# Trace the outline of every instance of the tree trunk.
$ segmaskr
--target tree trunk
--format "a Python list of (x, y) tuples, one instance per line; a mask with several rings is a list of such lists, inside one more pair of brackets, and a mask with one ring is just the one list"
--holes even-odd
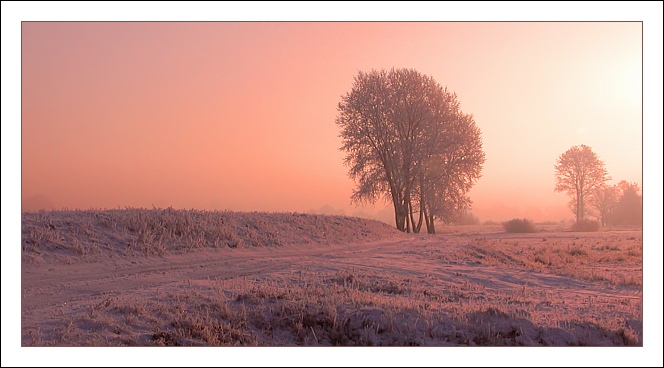
[(428, 222), (428, 233), (431, 234), (435, 234), (435, 228), (433, 215), (429, 215), (430, 217), (429, 221)]
[(404, 213), (406, 225), (406, 232), (409, 233), (411, 232), (411, 228), (409, 219), (408, 218), (408, 214), (406, 213), (405, 215)]
[(409, 206), (409, 218), (411, 222), (411, 226), (413, 231), (413, 233), (418, 233), (420, 232), (423, 220), (423, 215), (422, 200), (420, 200), (420, 204), (419, 217), (416, 225), (415, 219), (413, 215), (413, 211), (412, 204), (409, 200), (408, 208)]
[(421, 198), (420, 201), (420, 210), (419, 217), (417, 225), (417, 233), (419, 233), (421, 229), (423, 221), (424, 207), (424, 202)]
[(577, 217), (577, 221), (583, 220), (584, 218), (584, 181), (583, 176), (580, 180), (580, 182), (579, 187), (577, 193), (577, 208), (579, 212), (579, 214)]
[(395, 220), (396, 226), (399, 231), (405, 231), (405, 226), (404, 222), (405, 216), (403, 216), (398, 201), (393, 201), (393, 203), (395, 211)]
[(412, 204), (410, 200), (410, 198), (408, 198), (407, 206), (408, 210), (408, 216), (407, 221), (411, 222), (410, 223), (410, 227), (412, 228), (413, 233), (417, 233), (418, 232), (415, 225), (415, 221), (413, 215), (413, 211)]
[(434, 215), (428, 210), (427, 209), (426, 202), (422, 202), (422, 206), (424, 210), (423, 212), (423, 216), (425, 220), (428, 234), (435, 234), (435, 229), (433, 221)]
[(408, 217), (408, 207), (407, 203), (404, 198), (404, 200), (400, 202), (400, 220), (403, 224), (401, 225), (405, 232), (410, 233), (410, 223)]

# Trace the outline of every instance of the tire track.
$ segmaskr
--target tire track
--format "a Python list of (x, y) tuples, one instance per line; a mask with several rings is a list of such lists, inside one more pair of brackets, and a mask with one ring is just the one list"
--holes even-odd
[[(140, 262), (126, 260), (119, 264), (87, 264), (54, 266), (44, 277), (44, 271), (38, 272), (29, 269), (22, 272), (22, 306), (24, 310), (39, 307), (47, 308), (67, 302), (90, 299), (96, 296), (125, 293), (142, 288), (184, 282), (188, 279), (211, 278), (229, 279), (271, 272), (308, 263), (307, 259), (332, 256), (333, 258), (360, 257), (383, 249), (403, 246), (403, 239), (386, 242), (375, 242), (363, 244), (322, 246), (318, 248), (299, 249), (290, 247), (277, 252), (267, 248), (241, 249), (236, 252), (232, 251), (215, 252), (206, 250), (180, 255), (173, 255)], [(211, 259), (201, 260), (203, 256)]]
[[(457, 284), (479, 290), (489, 289), (493, 293), (505, 293), (522, 287), (540, 291), (554, 290), (561, 299), (578, 304), (591, 303), (591, 297), (639, 300), (642, 294), (639, 288), (620, 286), (607, 288), (605, 283), (588, 281), (545, 273), (477, 264), (464, 252), (471, 238), (461, 235), (449, 235), (438, 237), (423, 236), (392, 239), (367, 243), (308, 246), (289, 245), (276, 248), (251, 248), (212, 250), (200, 250), (190, 253), (149, 258), (122, 258), (108, 259), (103, 262), (44, 266), (22, 265), (22, 328), (61, 323), (65, 319), (80, 316), (105, 299), (121, 297), (138, 300), (147, 300), (164, 292), (178, 291), (188, 287), (201, 287), (204, 291), (211, 283), (200, 280), (224, 280), (254, 276), (281, 277), (289, 270), (294, 271), (311, 269), (327, 273), (349, 268), (368, 271), (372, 274), (413, 278), (435, 290)], [(191, 280), (200, 281), (192, 286)]]

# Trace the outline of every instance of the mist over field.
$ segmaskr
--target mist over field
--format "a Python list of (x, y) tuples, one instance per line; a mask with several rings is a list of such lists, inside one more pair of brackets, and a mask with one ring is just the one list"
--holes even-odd
[[(34, 8), (42, 15), (31, 17), (10, 2), (3, 3), (3, 365), (7, 362), (8, 326), (21, 320), (13, 330), (14, 362), (77, 365), (127, 359), (132, 364), (169, 362), (229, 364), (245, 363), (286, 351), (283, 362), (310, 366), (345, 359), (352, 365), (463, 365), (476, 362), (534, 366), (564, 361), (571, 365), (641, 365), (653, 355), (661, 367), (661, 277), (654, 280), (647, 272), (661, 272), (661, 226), (650, 225), (661, 213), (661, 176), (652, 181), (652, 167), (661, 167), (660, 132), (653, 132), (649, 108), (661, 106), (661, 74), (649, 75), (661, 68), (661, 27), (652, 33), (652, 22), (634, 12), (661, 14), (661, 5), (602, 4), (602, 11), (617, 10), (619, 15), (607, 22), (592, 5), (589, 21), (564, 21), (572, 14), (583, 19), (583, 3), (538, 9), (537, 20), (563, 9), (563, 16), (553, 21), (518, 21), (521, 4), (469, 4), (471, 16), (457, 21), (329, 21), (298, 18), (298, 12), (311, 6), (321, 16), (340, 10), (347, 16), (393, 8), (394, 12), (452, 16), (461, 3), (309, 4), (247, 4), (252, 14), (287, 10), (288, 20), (267, 21), (258, 15), (231, 21), (172, 21), (196, 8), (198, 14), (229, 16), (245, 5), (222, 2), (173, 6), (176, 15), (167, 21), (117, 21), (131, 15), (156, 13), (142, 4), (100, 9), (94, 18), (82, 19), (71, 6), (61, 22), (49, 3)], [(508, 21), (471, 21), (477, 13), (511, 9)], [(17, 110), (18, 134), (8, 139), (6, 111)], [(20, 178), (17, 192), (7, 196), (5, 178)], [(7, 173), (7, 157), (20, 158), (15, 175)], [(6, 216), (4, 205), (14, 199), (20, 208)], [(11, 52), (16, 53), (16, 71), (6, 72)], [(16, 91), (5, 91), (12, 74), (18, 76)], [(17, 152), (7, 152), (8, 142), (20, 146)], [(5, 285), (21, 278), (15, 292)], [(8, 41), (10, 30), (17, 31), (15, 44)], [(97, 20), (116, 12), (113, 22)]]
[[(431, 78), (457, 97), (459, 110), (475, 119), (486, 157), (480, 176), (466, 194), (472, 199), (472, 211), (482, 222), (524, 217), (539, 221), (558, 221), (571, 219), (565, 194), (553, 192), (555, 158), (571, 146), (587, 144), (604, 160), (614, 183), (624, 180), (642, 185), (641, 52), (641, 22), (565, 22), (559, 23), (479, 22), (25, 22), (21, 24), (21, 205), (24, 210), (144, 207), (168, 207), (207, 210), (305, 212), (331, 207), (335, 214), (387, 220), (384, 210), (393, 205), (388, 197), (357, 205), (349, 201), (356, 184), (344, 163), (340, 126), (335, 125), (339, 104), (360, 72), (411, 69)], [(394, 45), (408, 45), (407, 49), (394, 53)]]

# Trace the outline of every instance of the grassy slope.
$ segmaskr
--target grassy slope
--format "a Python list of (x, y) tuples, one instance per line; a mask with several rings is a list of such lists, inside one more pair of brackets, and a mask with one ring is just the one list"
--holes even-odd
[(351, 217), (293, 213), (276, 213), (213, 211), (127, 208), (129, 209), (24, 212), (22, 218), (22, 245), (24, 261), (50, 260), (54, 259), (68, 262), (91, 261), (110, 254), (130, 256), (135, 255), (159, 255), (188, 252), (195, 249), (228, 247), (232, 248), (274, 246), (293, 244), (319, 244), (323, 245), (381, 240), (404, 235), (392, 227), (379, 221)]

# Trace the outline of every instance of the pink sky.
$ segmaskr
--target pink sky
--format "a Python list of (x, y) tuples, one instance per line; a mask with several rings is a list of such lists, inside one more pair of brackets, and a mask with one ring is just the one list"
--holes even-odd
[(571, 23), (433, 22), (361, 23), (339, 22), (240, 22), (66, 23), (26, 22), (22, 24), (22, 209), (67, 208), (167, 207), (248, 211), (311, 211), (379, 216), (386, 203), (362, 209), (349, 204), (354, 183), (348, 178), (335, 119), (341, 96), (350, 90), (357, 71), (386, 68), (414, 68), (457, 93), (463, 112), (473, 113), (482, 133), (486, 161), (481, 178), (472, 190), (473, 213), (483, 221), (521, 217), (555, 221), (573, 217), (564, 194), (554, 192), (554, 165), (558, 156), (574, 145), (588, 144), (605, 162), (613, 181), (642, 182), (641, 22)]
[[(342, 164), (334, 118), (341, 95), (349, 91), (356, 71), (374, 68), (413, 67), (458, 93), (464, 111), (474, 113), (482, 132), (487, 159), (482, 178), (472, 192), (474, 211), (482, 220), (519, 217), (529, 208), (556, 208), (561, 217), (571, 218), (565, 195), (553, 192), (555, 159), (571, 145), (588, 144), (601, 156), (614, 180), (640, 181), (641, 159), (644, 167), (644, 245), (644, 288), (645, 321), (652, 321), (661, 307), (662, 215), (662, 2), (530, 2), (459, 2), (309, 3), (172, 2), (150, 3), (62, 3), (2, 2), (2, 244), (20, 244), (20, 198), (46, 199), (56, 207), (96, 207), (139, 206), (155, 205), (180, 207), (209, 206), (215, 198), (220, 209), (306, 211), (328, 205), (352, 215), (357, 210), (347, 203), (353, 186)], [(640, 155), (641, 114), (632, 113), (636, 79), (629, 73), (610, 73), (615, 68), (625, 71), (636, 67), (612, 67), (626, 57), (639, 59), (640, 32), (615, 30), (589, 31), (558, 30), (564, 23), (519, 23), (531, 30), (515, 33), (486, 27), (511, 26), (505, 23), (467, 24), (463, 32), (432, 31), (402, 38), (405, 22), (394, 32), (339, 32), (326, 37), (341, 49), (314, 47), (324, 43), (319, 34), (309, 30), (290, 40), (278, 37), (276, 31), (263, 34), (273, 40), (246, 42), (251, 34), (227, 43), (225, 50), (210, 49), (186, 55), (171, 49), (176, 44), (189, 47), (222, 40), (182, 40), (188, 32), (164, 33), (170, 39), (152, 44), (153, 32), (127, 36), (106, 45), (89, 29), (75, 43), (40, 40), (63, 32), (36, 33), (33, 40), (37, 54), (41, 43), (53, 50), (66, 49), (72, 59), (33, 60), (33, 87), (37, 74), (49, 77), (36, 83), (52, 90), (27, 91), (28, 81), (21, 79), (21, 67), (27, 72), (27, 48), (21, 49), (21, 21), (184, 20), (309, 20), (548, 21), (643, 21), (644, 41), (643, 159)], [(634, 353), (607, 349), (600, 354), (608, 362), (632, 362), (647, 356), (661, 361), (661, 333), (644, 327), (644, 349)], [(3, 301), (20, 294), (20, 248), (4, 246), (3, 251)], [(19, 336), (20, 326), (3, 323), (3, 359), (13, 353), (21, 363), (31, 358), (68, 361), (93, 357), (57, 349), (46, 354), (22, 354), (5, 346), (6, 336)], [(597, 361), (598, 356), (575, 351), (561, 355), (547, 348), (518, 352), (524, 359), (565, 358), (573, 363)], [(93, 100), (109, 91), (115, 93), (100, 110), (85, 108), (84, 103), (58, 102), (75, 91), (82, 100)], [(3, 322), (17, 321), (21, 303), (3, 302)], [(40, 96), (41, 111), (32, 111), (33, 121), (28, 122), (28, 92)], [(259, 147), (246, 138), (258, 132), (255, 127), (274, 140)], [(244, 110), (235, 102), (249, 95), (261, 109)], [(307, 362), (315, 356), (282, 351), (284, 359)], [(414, 358), (394, 350), (380, 351), (390, 361)], [(466, 351), (446, 350), (444, 354), (460, 362), (468, 361)], [(249, 158), (261, 156), (257, 149), (270, 147), (260, 166), (252, 167)], [(158, 357), (169, 363), (183, 357), (177, 351), (166, 351)], [(255, 190), (253, 203), (227, 190)], [(245, 178), (259, 175), (257, 168), (273, 174), (259, 183)], [(460, 27), (460, 23), (423, 23), (419, 27)], [(265, 122), (255, 118), (271, 109), (282, 111)], [(154, 119), (164, 109), (172, 112), (185, 105), (189, 110)], [(64, 78), (52, 74), (65, 72), (67, 64), (79, 74)], [(161, 75), (172, 75), (158, 86), (145, 84)], [(305, 70), (278, 70), (275, 58), (284, 69), (300, 62)], [(293, 95), (282, 86), (310, 86)], [(441, 354), (436, 349), (417, 354), (433, 359)], [(169, 85), (180, 88), (177, 98), (168, 98)], [(162, 57), (151, 61), (146, 54), (160, 48)], [(254, 77), (261, 80), (260, 86), (240, 82)], [(135, 47), (131, 59), (117, 52)], [(206, 167), (205, 161), (190, 158), (213, 157), (212, 167)], [(215, 72), (195, 79), (188, 77), (200, 71)], [(96, 124), (80, 125), (83, 113)], [(186, 140), (198, 137), (201, 144), (186, 146)], [(589, 23), (604, 28), (625, 23)], [(511, 358), (495, 350), (487, 362), (498, 357)], [(105, 79), (112, 83), (102, 88), (93, 84)], [(64, 158), (76, 156), (76, 162), (60, 164)], [(240, 54), (242, 41), (253, 47)], [(342, 354), (358, 362), (355, 351)], [(95, 54), (100, 66), (87, 65)], [(170, 131), (159, 127), (176, 120)], [(136, 362), (136, 354), (124, 354), (130, 362)], [(272, 87), (280, 89), (276, 96), (266, 93)], [(200, 93), (204, 97), (196, 101), (187, 97)], [(234, 90), (210, 94), (232, 85)], [(218, 130), (200, 132), (208, 124)], [(230, 357), (246, 362), (246, 354)], [(290, 147), (284, 138), (299, 142)], [(235, 110), (244, 117), (231, 119)], [(309, 183), (300, 183), (303, 171)], [(232, 149), (234, 144), (252, 149)], [(175, 76), (187, 83), (177, 85)], [(95, 49), (75, 47), (85, 44)]]

